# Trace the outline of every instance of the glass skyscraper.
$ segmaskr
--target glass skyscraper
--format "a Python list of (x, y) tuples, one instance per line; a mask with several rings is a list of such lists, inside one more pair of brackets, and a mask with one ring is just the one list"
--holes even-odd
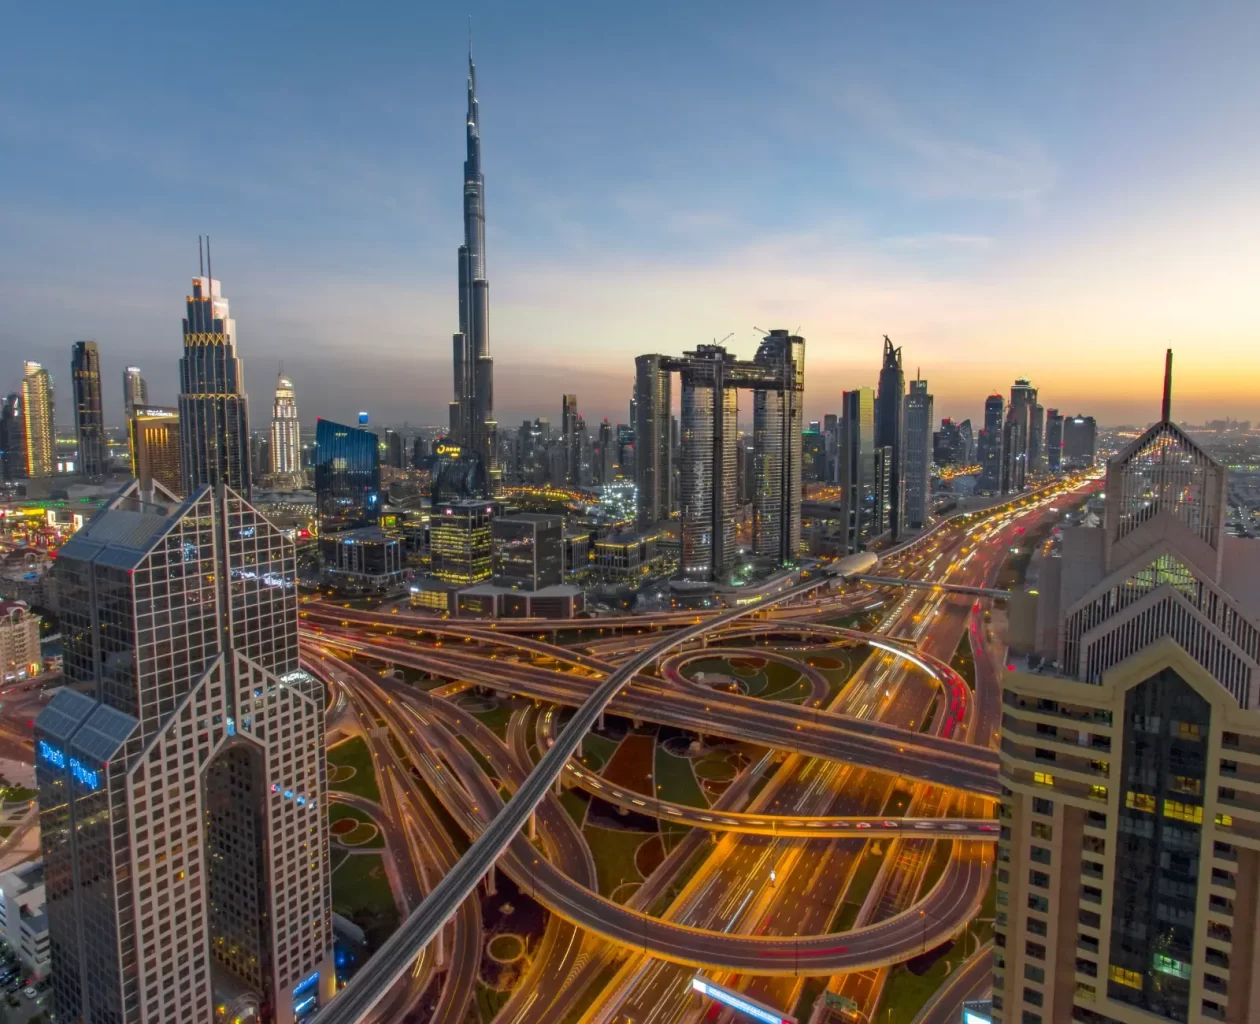
[(301, 472), (301, 447), (298, 415), (293, 384), (291, 380), (279, 375), (273, 405), (270, 452), (270, 469), (272, 473), (293, 475)]
[(317, 420), (314, 462), (316, 501), (321, 533), (376, 524), (379, 518), (381, 482), (379, 440), (374, 432), (322, 419)]
[(66, 682), (35, 721), (35, 756), (55, 1004), (59, 1020), (139, 1024), (143, 1021), (211, 1022), (261, 1017), (279, 1024), (306, 1020), (334, 991), (328, 841), (323, 686), (299, 667), (294, 547), (281, 533), (231, 489), (203, 487), (181, 504), (164, 504), (134, 482), (63, 546), (55, 568), (61, 607)]
[(102, 477), (106, 468), (106, 442), (104, 429), (100, 365), (98, 347), (94, 341), (77, 341), (72, 347), (72, 382), (75, 406), (75, 422), (78, 447), (78, 472), (89, 477)]
[(52, 377), (39, 363), (27, 361), (24, 365), (21, 408), (24, 414), (23, 435), (25, 450), (25, 477), (36, 478), (52, 476), (55, 470), (56, 442), (54, 420), (54, 393)]
[(236, 356), (236, 329), (219, 281), (205, 275), (192, 280), (192, 295), (186, 298), (187, 315), (184, 320), (184, 354), (179, 363), (180, 380), (179, 411), (183, 493), (192, 494), (205, 485), (222, 484), (248, 497), (253, 489), (249, 451), (248, 404), (240, 359)]

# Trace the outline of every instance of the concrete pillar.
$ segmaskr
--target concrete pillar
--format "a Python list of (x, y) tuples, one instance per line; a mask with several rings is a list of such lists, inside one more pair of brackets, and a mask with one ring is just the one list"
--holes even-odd
[(576, 749), (575, 753), (577, 758), (581, 759), (583, 755), (583, 739), (579, 739)]
[(485, 877), (486, 890), (487, 896), (492, 896), (496, 895), (496, 888), (495, 884), (496, 876), (496, 871), (495, 864), (492, 863)]
[(436, 937), (435, 968), (441, 970), (445, 968), (446, 964), (446, 943), (445, 939), (447, 927), (445, 925), (439, 929)]
[(601, 711), (598, 719), (597, 728), (598, 731), (605, 731), (605, 713)]
[(562, 795), (563, 791), (563, 784), (564, 774), (563, 771), (555, 777), (554, 788), (555, 794), (558, 796)]
[(536, 811), (530, 813), (528, 827), (528, 836), (530, 840), (535, 840), (537, 837)]

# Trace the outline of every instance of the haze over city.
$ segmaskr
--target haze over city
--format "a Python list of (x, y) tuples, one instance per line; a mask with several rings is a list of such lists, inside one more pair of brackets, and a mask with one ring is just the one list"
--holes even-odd
[[(1255, 58), (1260, 12), (1250, 5), (1056, 5), (1035, 10), (922, 5), (892, 13), (821, 4), (784, 11), (754, 4), (644, 5), (625, 8), (483, 4), (471, 8), (486, 145), (487, 240), (500, 423), (548, 413), (577, 371), (586, 420), (625, 419), (636, 353), (679, 350), (735, 332), (727, 345), (748, 357), (766, 327), (797, 329), (810, 340), (807, 419), (835, 410), (841, 389), (872, 384), (884, 332), (931, 382), (938, 415), (979, 418), (984, 395), (1026, 375), (1064, 411), (1087, 411), (1104, 423), (1152, 421), (1164, 345), (1178, 346), (1178, 418), (1257, 417), (1260, 316), (1253, 298), (1260, 213), (1253, 177), (1260, 141), (1249, 130), (1260, 88)], [(248, 387), (263, 403), (282, 360), (306, 412), (345, 417), (366, 403), (377, 421), (445, 422), (456, 245), (462, 235), (456, 189), (468, 9), (389, 4), (353, 10), (322, 2), (291, 11), (228, 1), (207, 11), (156, 2), (84, 7), (68, 19), (59, 8), (27, 4), (8, 12), (0, 63), (0, 213), (1, 372), (16, 381), (24, 357), (60, 370), (72, 338), (96, 338), (112, 381), (127, 362), (149, 367), (153, 401), (173, 402), (181, 298), (196, 267), (195, 235), (208, 232), (239, 325)], [(121, 423), (121, 402), (107, 393), (106, 419)], [(338, 386), (352, 372), (364, 388), (351, 394)]]

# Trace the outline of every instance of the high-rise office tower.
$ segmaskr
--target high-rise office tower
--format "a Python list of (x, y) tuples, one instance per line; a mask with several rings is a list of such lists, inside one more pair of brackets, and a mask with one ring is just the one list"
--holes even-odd
[(562, 398), (561, 421), (561, 443), (563, 447), (565, 462), (564, 482), (572, 486), (579, 484), (580, 450), (577, 403), (577, 395), (565, 394)]
[(600, 424), (595, 451), (595, 461), (597, 484), (608, 484), (613, 482), (616, 474), (617, 456), (617, 449), (612, 426), (606, 417)]
[(102, 477), (106, 471), (107, 451), (104, 430), (100, 364), (97, 344), (93, 341), (77, 341), (72, 347), (72, 385), (74, 393), (76, 434), (78, 447), (77, 472), (90, 477)]
[(877, 526), (879, 511), (877, 507), (876, 454), (874, 441), (875, 419), (875, 394), (872, 388), (859, 388), (842, 393), (842, 417), (839, 422), (840, 478), (846, 533), (846, 548), (850, 553), (860, 551), (880, 532)]
[(672, 380), (663, 355), (640, 355), (636, 359), (636, 418), (633, 441), (638, 508), (637, 522), (641, 529), (669, 519), (674, 505), (673, 476), (670, 437), (670, 413), (672, 397)]
[(37, 717), (34, 739), (54, 997), (59, 1020), (124, 1023), (264, 1019), (283, 1024), (307, 1019), (335, 990), (328, 845), (323, 686), (299, 666), (294, 547), (278, 530), (230, 488), (204, 486), (182, 503), (168, 502), (160, 490), (143, 495), (134, 482), (63, 546), (56, 564), (67, 684)]
[(24, 417), (23, 432), (25, 452), (25, 477), (40, 478), (52, 476), (55, 470), (56, 444), (54, 414), (54, 389), (51, 375), (38, 363), (28, 361), (24, 365), (21, 405)]
[(331, 532), (375, 524), (380, 518), (381, 482), (379, 440), (374, 432), (319, 418), (317, 422), (314, 467), (316, 506), (321, 532)]
[(484, 178), (481, 168), (481, 147), (475, 69), (470, 51), (468, 74), (468, 104), (466, 120), (466, 154), (463, 191), (464, 241), (458, 252), (459, 332), (453, 338), (454, 374), (454, 398), (450, 407), (451, 437), (466, 450), (481, 459), (492, 488), (497, 488), (499, 473), (497, 462), (497, 429), (493, 409), (493, 366), (489, 346), (489, 306), (485, 254)]
[(291, 380), (280, 374), (278, 378), (273, 404), (270, 452), (270, 471), (274, 474), (295, 475), (301, 473), (301, 453), (300, 428), (293, 384)]
[(763, 368), (777, 387), (754, 387), (753, 479), (753, 554), (782, 564), (796, 560), (800, 546), (802, 467), (802, 444), (801, 423), (803, 412), (804, 373), (804, 339), (783, 329), (775, 329), (764, 337), (754, 358), (757, 367)]
[(905, 453), (903, 407), (905, 388), (901, 349), (894, 347), (890, 339), (884, 335), (883, 361), (879, 377), (876, 405), (875, 446), (890, 449), (886, 469), (888, 484), (887, 508), (881, 514), (894, 540), (899, 537), (904, 526), (904, 494), (903, 463)]
[(1030, 473), (1043, 473), (1046, 465), (1044, 450), (1045, 408), (1034, 401), (1030, 409), (1029, 436), (1029, 451), (1028, 464)]
[(984, 428), (980, 433), (976, 446), (979, 463), (981, 468), (977, 485), (979, 490), (993, 494), (1002, 492), (1005, 461), (1003, 447), (1005, 416), (1005, 402), (1001, 394), (992, 394), (986, 399), (984, 414)]
[(1001, 489), (1003, 493), (1017, 492), (1024, 489), (1030, 467), (1034, 461), (1033, 435), (1034, 409), (1037, 405), (1037, 391), (1026, 378), (1018, 378), (1011, 388), (1010, 401), (1003, 426), (1003, 468)]
[(1063, 468), (1067, 470), (1080, 470), (1094, 467), (1096, 458), (1097, 442), (1096, 419), (1078, 414), (1071, 417), (1065, 417), (1063, 421)]
[[(180, 381), (179, 407), (181, 427), (183, 494), (192, 495), (204, 485), (222, 484), (247, 497), (252, 493), (248, 399), (244, 389), (241, 361), (236, 354), (236, 331), (227, 300), (221, 294), (221, 283), (207, 274), (192, 279), (192, 295), (186, 298), (187, 314), (183, 322), (184, 354), (179, 363)], [(206, 246), (207, 272), (212, 272), (209, 263), (209, 242)]]
[(1254, 587), (1257, 541), (1227, 535), (1228, 473), (1171, 421), (1168, 383), (1161, 418), (1108, 463), (1103, 524), (1061, 529), (1061, 557), (1048, 559), (1038, 582), (1036, 672), (1017, 662), (1003, 677), (1000, 831), (993, 989), (995, 1021), (1251, 1022), (1258, 1006), (1255, 965), (1260, 943), (1260, 908), (1255, 880), (1260, 877), (1260, 805), (1255, 781), (1260, 775), (1260, 600)]
[(179, 434), (180, 422), (178, 409), (158, 407), (139, 407), (128, 421), (132, 476), (140, 482), (142, 490), (152, 490), (152, 482), (157, 482), (173, 495), (177, 495), (182, 485)]
[(683, 579), (704, 580), (723, 577), (734, 566), (737, 554), (735, 546), (737, 500), (736, 489), (737, 390), (727, 385), (726, 372), (733, 359), (721, 346), (703, 345), (686, 355), (681, 371), (680, 478), (681, 555), (680, 574)]
[(1047, 409), (1045, 432), (1045, 460), (1048, 471), (1053, 474), (1060, 473), (1062, 466), (1063, 429), (1064, 418), (1057, 409)]
[(124, 387), (123, 392), (126, 418), (130, 419), (138, 408), (148, 407), (149, 403), (147, 383), (141, 372), (141, 368), (134, 366), (127, 366), (124, 372)]
[(412, 459), (411, 464), (413, 469), (419, 469), (424, 468), (427, 459), (430, 453), (428, 443), (425, 438), (418, 436), (414, 438), (412, 446)]
[(930, 485), (932, 454), (933, 397), (927, 390), (927, 380), (916, 379), (911, 382), (905, 403), (904, 422), (905, 437), (904, 480), (905, 525), (911, 529), (920, 529), (925, 524), (930, 504)]
[(975, 460), (975, 444), (972, 425), (969, 418), (958, 423), (959, 444), (958, 461), (960, 465), (973, 465)]
[(466, 499), (435, 504), (430, 524), (430, 549), (433, 575), (449, 583), (471, 584), (488, 580), (493, 574), (493, 548), (491, 523), (494, 517), (494, 506), (486, 501)]
[(10, 393), (0, 404), (0, 477), (7, 481), (17, 480), (26, 477), (25, 416), (21, 393)]
[(404, 443), (401, 434), (392, 428), (385, 428), (384, 437), (380, 440), (381, 464), (396, 469), (404, 469)]

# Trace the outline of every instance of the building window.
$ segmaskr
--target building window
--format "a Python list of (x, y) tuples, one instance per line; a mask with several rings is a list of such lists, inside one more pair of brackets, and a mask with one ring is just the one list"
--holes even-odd
[(1031, 835), (1035, 838), (1051, 841), (1052, 837), (1053, 829), (1051, 825), (1046, 823), (1034, 821), (1031, 825)]
[(1095, 784), (1091, 785), (1090, 794), (1091, 798), (1102, 802), (1106, 802), (1108, 798), (1108, 788), (1104, 785)]
[(1054, 786), (1054, 775), (1045, 772), (1037, 771), (1033, 775), (1033, 780), (1035, 784), (1050, 786)]
[(1109, 965), (1109, 980), (1128, 987), (1141, 990), (1142, 986), (1142, 977), (1139, 972), (1123, 968), (1116, 965)]
[(1203, 810), (1201, 806), (1188, 804), (1165, 798), (1163, 806), (1164, 815), (1175, 820), (1197, 824), (1202, 824)]
[(1034, 813), (1049, 816), (1053, 814), (1053, 802), (1042, 798), (1034, 798), (1032, 802), (1032, 809)]
[(1152, 795), (1128, 791), (1126, 794), (1126, 807), (1148, 813), (1154, 813), (1156, 805), (1155, 799)]

